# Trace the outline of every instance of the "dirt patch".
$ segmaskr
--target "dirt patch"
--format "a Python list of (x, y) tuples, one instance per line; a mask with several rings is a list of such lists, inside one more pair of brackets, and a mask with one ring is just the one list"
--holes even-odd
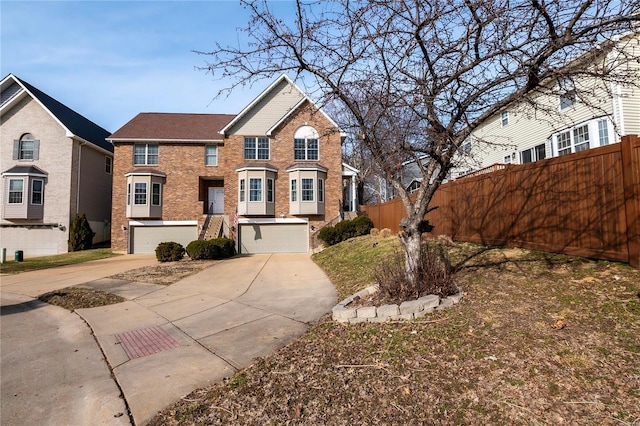
[[(458, 254), (469, 259), (456, 278), (466, 294), (458, 306), (410, 322), (340, 325), (327, 319), (312, 327), (308, 333), (272, 356), (260, 360), (226, 382), (195, 391), (151, 420), (150, 425), (210, 424), (311, 425), (319, 424), (468, 425), (502, 424), (523, 425), (639, 425), (640, 414), (640, 272), (625, 265), (526, 251), (504, 253), (467, 246)], [(348, 254), (340, 253), (340, 258), (326, 260), (333, 265), (346, 265)], [(355, 252), (359, 249), (356, 241), (348, 247)], [(334, 271), (329, 276), (339, 276), (343, 273)]]
[(215, 260), (192, 260), (189, 259), (176, 262), (166, 262), (151, 266), (135, 269), (111, 276), (109, 278), (149, 283), (163, 285), (170, 285), (184, 278), (200, 271), (219, 262)]
[(61, 307), (73, 312), (77, 309), (85, 308), (89, 308), (120, 303), (126, 300), (122, 297), (98, 290), (75, 287), (69, 287), (40, 295), (39, 300), (49, 304)]

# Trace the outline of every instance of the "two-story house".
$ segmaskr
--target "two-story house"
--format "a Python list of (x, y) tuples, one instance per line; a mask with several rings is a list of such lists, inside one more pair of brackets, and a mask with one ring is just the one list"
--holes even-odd
[[(355, 199), (343, 200), (343, 175), (353, 183), (353, 170), (342, 164), (341, 149), (344, 135), (335, 122), (320, 109), (286, 75), (282, 75), (237, 115), (211, 114), (141, 113), (108, 138), (115, 146), (113, 193), (113, 208), (112, 249), (132, 253), (151, 253), (162, 241), (175, 241), (185, 246), (193, 240), (224, 235), (237, 239), (239, 253), (290, 252), (309, 252), (312, 233), (327, 223), (340, 217), (342, 205), (356, 207)], [(350, 190), (345, 192), (349, 196), (356, 191)]]
[(0, 228), (1, 246), (11, 253), (20, 250), (27, 256), (33, 256), (64, 253), (68, 252), (69, 226), (76, 214), (85, 213), (95, 235), (92, 242), (96, 243), (110, 240), (111, 197), (113, 154), (113, 147), (105, 138), (111, 133), (14, 75), (10, 74), (1, 81), (0, 118), (0, 150), (2, 181), (0, 186), (1, 212)]
[[(546, 82), (543, 90), (534, 97), (536, 107), (525, 101), (511, 105), (488, 120), (473, 132), (471, 137), (461, 150), (460, 164), (452, 173), (454, 177), (498, 164), (521, 164), (569, 154), (618, 142), (623, 135), (640, 134), (640, 90), (637, 86), (637, 81), (631, 81), (634, 73), (640, 72), (640, 35), (636, 32), (621, 36), (611, 45), (594, 46), (593, 54), (577, 59), (577, 63), (588, 71), (589, 67), (598, 66), (613, 69), (617, 81), (607, 82), (588, 76), (588, 72), (582, 77), (560, 79)], [(620, 60), (623, 58), (636, 58), (636, 60)]]

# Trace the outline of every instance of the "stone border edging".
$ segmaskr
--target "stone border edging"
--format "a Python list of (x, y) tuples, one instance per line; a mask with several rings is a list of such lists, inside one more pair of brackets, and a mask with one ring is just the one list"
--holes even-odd
[(396, 304), (391, 304), (379, 306), (367, 306), (356, 308), (347, 308), (351, 303), (379, 291), (379, 285), (372, 285), (348, 297), (336, 305), (332, 310), (332, 319), (341, 323), (384, 322), (392, 320), (410, 320), (420, 318), (431, 312), (448, 308), (459, 302), (463, 296), (461, 289), (457, 294), (442, 298), (436, 295), (428, 295), (415, 300), (402, 302), (399, 306)]

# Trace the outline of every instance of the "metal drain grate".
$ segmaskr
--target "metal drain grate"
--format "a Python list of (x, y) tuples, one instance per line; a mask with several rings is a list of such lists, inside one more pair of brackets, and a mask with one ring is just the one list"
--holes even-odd
[(116, 334), (117, 341), (121, 344), (129, 359), (133, 359), (157, 353), (181, 346), (178, 342), (160, 327), (151, 327), (131, 331), (123, 333)]

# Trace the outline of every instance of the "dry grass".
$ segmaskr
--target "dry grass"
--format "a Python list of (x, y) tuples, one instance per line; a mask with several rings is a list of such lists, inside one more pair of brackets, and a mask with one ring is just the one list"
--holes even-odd
[[(327, 319), (312, 327), (306, 335), (269, 357), (260, 360), (225, 383), (194, 392), (153, 419), (150, 425), (204, 424), (263, 425), (348, 425), (357, 424), (422, 425), (476, 425), (499, 424), (528, 425), (640, 425), (640, 272), (623, 265), (520, 250), (486, 250), (472, 245), (457, 245), (451, 248), (453, 259), (472, 258), (456, 277), (466, 294), (461, 303), (452, 309), (438, 312), (419, 321), (378, 324), (339, 325)], [(372, 236), (338, 244), (313, 257), (325, 268), (343, 296), (371, 283), (370, 267), (393, 249), (394, 238), (372, 247)]]
[(73, 312), (74, 310), (84, 308), (89, 308), (114, 304), (123, 302), (125, 299), (119, 296), (108, 293), (98, 290), (75, 287), (69, 287), (40, 295), (39, 300), (49, 304), (61, 307)]
[(188, 276), (195, 274), (203, 269), (213, 265), (219, 261), (212, 260), (196, 260), (184, 259), (177, 262), (165, 262), (152, 266), (135, 269), (111, 276), (109, 278), (163, 285), (170, 285)]

